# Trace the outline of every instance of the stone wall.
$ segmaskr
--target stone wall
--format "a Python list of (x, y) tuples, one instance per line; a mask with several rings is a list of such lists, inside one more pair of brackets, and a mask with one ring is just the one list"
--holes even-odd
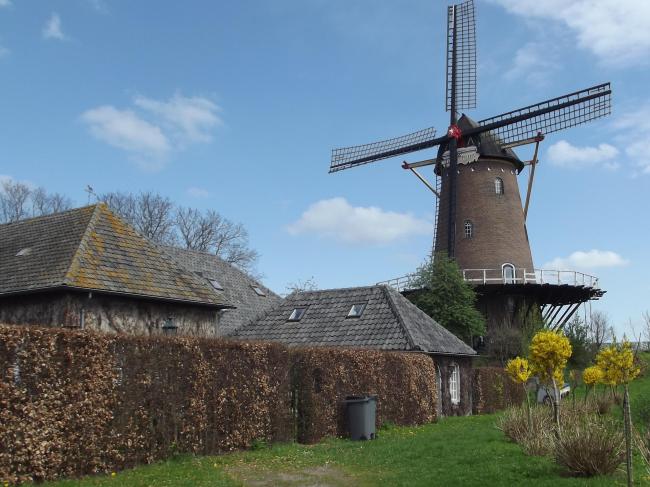
[[(470, 415), (472, 411), (472, 388), (473, 372), (471, 358), (467, 357), (458, 357), (439, 355), (434, 355), (433, 358), (436, 368), (436, 374), (439, 375), (439, 385), (438, 399), (439, 403), (438, 408), (439, 413), (444, 416), (459, 416)], [(457, 404), (452, 404), (450, 392), (449, 388), (451, 371), (454, 364), (459, 365), (460, 379), (460, 402)]]
[(115, 333), (125, 333), (137, 335), (159, 335), (163, 333), (162, 327), (170, 316), (177, 329), (177, 335), (212, 337), (218, 335), (218, 326), (220, 311), (213, 308), (184, 304), (91, 293), (59, 292), (50, 292), (0, 298), (0, 322), (10, 324), (76, 328)]

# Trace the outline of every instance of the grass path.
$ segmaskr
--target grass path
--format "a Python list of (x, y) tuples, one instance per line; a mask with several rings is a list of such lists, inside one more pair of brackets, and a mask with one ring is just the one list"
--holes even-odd
[[(623, 471), (614, 476), (585, 479), (563, 477), (551, 459), (526, 456), (517, 445), (506, 441), (500, 431), (494, 426), (495, 415), (458, 418), (447, 418), (438, 423), (415, 428), (395, 428), (382, 432), (375, 442), (353, 442), (337, 439), (330, 439), (316, 445), (282, 444), (256, 451), (242, 452), (216, 457), (184, 457), (119, 473), (115, 477), (102, 476), (45, 484), (49, 487), (92, 486), (118, 485), (123, 486), (304, 486), (386, 485), (397, 486), (602, 486), (625, 485)], [(641, 473), (642, 465), (637, 463), (637, 473)], [(647, 481), (637, 485), (650, 485)]]

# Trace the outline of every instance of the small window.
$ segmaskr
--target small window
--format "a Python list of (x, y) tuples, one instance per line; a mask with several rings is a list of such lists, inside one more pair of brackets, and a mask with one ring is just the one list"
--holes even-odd
[(259, 296), (266, 296), (266, 294), (260, 287), (256, 286), (252, 285), (254, 286), (251, 286), (255, 293)]
[(502, 272), (504, 283), (509, 284), (514, 284), (515, 282), (515, 269), (514, 265), (507, 263), (509, 264), (504, 264), (502, 267)]
[(28, 247), (20, 250), (16, 255), (17, 256), (26, 256), (31, 255), (32, 251), (33, 250), (29, 247)]
[(460, 403), (460, 376), (459, 367), (456, 363), (451, 366), (451, 372), (449, 380), (449, 386), (451, 401), (452, 404), (456, 405)]
[(288, 319), (288, 321), (300, 321), (304, 315), (306, 311), (306, 308), (294, 308)]
[(222, 291), (223, 290), (223, 286), (220, 283), (220, 282), (215, 279), (208, 279), (213, 288), (217, 290)]
[(470, 220), (466, 220), (464, 224), (464, 235), (466, 239), (470, 239), (473, 238), (474, 234), (473, 228), (473, 224)]
[(351, 307), (347, 316), (348, 318), (357, 317), (361, 317), (365, 309), (366, 305), (366, 303), (363, 303), (359, 304), (355, 304)]
[(495, 189), (495, 193), (498, 195), (503, 195), (504, 193), (504, 184), (503, 179), (502, 179), (498, 177), (494, 179)]

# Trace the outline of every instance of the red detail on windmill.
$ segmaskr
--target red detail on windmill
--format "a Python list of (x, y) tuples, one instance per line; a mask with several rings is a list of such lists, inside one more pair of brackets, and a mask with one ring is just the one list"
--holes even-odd
[(453, 124), (455, 125), (451, 125), (448, 129), (447, 135), (452, 138), (455, 138), (456, 140), (460, 140), (462, 136), (462, 134), (461, 130), (458, 126), (458, 125)]

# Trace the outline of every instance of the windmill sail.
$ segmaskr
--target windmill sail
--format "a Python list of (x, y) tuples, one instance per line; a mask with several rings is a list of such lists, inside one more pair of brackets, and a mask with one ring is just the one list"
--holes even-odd
[(585, 123), (611, 114), (611, 88), (610, 83), (605, 83), (536, 104), (479, 121), (480, 127), (469, 132), (476, 132), (489, 130), (491, 135), (500, 142), (504, 144), (511, 144), (533, 138), (539, 133), (548, 134)]
[[(450, 111), (452, 107), (452, 99), (455, 95), (455, 106), (456, 110), (476, 108), (476, 83), (477, 77), (476, 58), (476, 35), (475, 12), (473, 0), (469, 0), (463, 3), (448, 7), (447, 51), (446, 96), (446, 110)], [(456, 44), (455, 69), (454, 73), (454, 34)], [(455, 83), (455, 91), (451, 90)]]
[(361, 145), (335, 149), (332, 150), (330, 173), (372, 162), (432, 147), (436, 132), (435, 128), (431, 127), (410, 134), (382, 141)]

